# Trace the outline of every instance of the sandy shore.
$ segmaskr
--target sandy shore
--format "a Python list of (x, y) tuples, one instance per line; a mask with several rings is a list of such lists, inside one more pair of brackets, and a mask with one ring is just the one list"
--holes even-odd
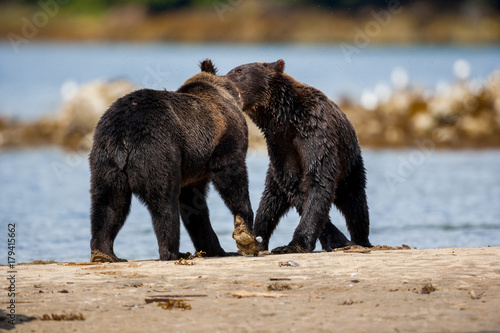
[[(173, 262), (163, 262), (144, 260), (112, 264), (78, 264), (64, 263), (17, 265), (15, 276), (17, 324), (14, 331), (23, 332), (292, 332), (461, 332), (500, 331), (500, 247), (482, 248), (456, 248), (421, 250), (372, 251), (367, 253), (353, 253), (345, 252), (217, 258), (197, 258), (188, 262), (196, 265), (178, 265)], [(5, 319), (10, 298), (6, 287), (1, 298), (0, 328), (7, 329), (12, 328)], [(9, 268), (3, 265), (0, 269), (5, 286)], [(298, 267), (279, 265), (290, 261)], [(163, 309), (151, 300), (163, 301)], [(164, 309), (170, 304), (183, 308)], [(44, 318), (49, 320), (28, 319), (32, 317)], [(59, 321), (52, 318), (76, 319)]]

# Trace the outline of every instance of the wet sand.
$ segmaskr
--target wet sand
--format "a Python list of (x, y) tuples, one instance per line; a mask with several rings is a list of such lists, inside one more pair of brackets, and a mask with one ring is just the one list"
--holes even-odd
[[(458, 332), (500, 331), (500, 247), (482, 248), (455, 248), (420, 250), (413, 249), (385, 251), (320, 253), (217, 258), (198, 258), (184, 262), (192, 265), (180, 265), (173, 262), (142, 260), (114, 264), (64, 263), (16, 265), (16, 312), (18, 323), (13, 331), (22, 332), (254, 332)], [(0, 328), (7, 329), (13, 328), (5, 319), (9, 300), (7, 287), (1, 293)], [(1, 265), (0, 269), (4, 282), (10, 268)]]

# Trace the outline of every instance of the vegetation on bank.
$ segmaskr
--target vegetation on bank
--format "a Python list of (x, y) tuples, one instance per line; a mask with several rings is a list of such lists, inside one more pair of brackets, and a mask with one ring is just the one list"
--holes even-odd
[(500, 147), (500, 71), (496, 71), (489, 76), (485, 82), (469, 81), (462, 80), (453, 85), (444, 87), (434, 92), (416, 87), (411, 87), (401, 90), (392, 91), (389, 95), (379, 93), (378, 102), (371, 105), (367, 103), (359, 105), (348, 101), (341, 102), (343, 109), (355, 127), (362, 145), (374, 147), (396, 147), (457, 148), (477, 148)]
[[(500, 147), (500, 72), (495, 72), (483, 83), (465, 80), (432, 93), (416, 87), (409, 87), (380, 95), (376, 103), (362, 103), (356, 103), (346, 100), (339, 103), (356, 129), (361, 145), (371, 147), (417, 147), (422, 149), (445, 148), (475, 148)], [(86, 151), (91, 148), (94, 129), (101, 115), (114, 100), (136, 89), (131, 83), (122, 80), (110, 82), (100, 81), (90, 82), (81, 86), (72, 98), (64, 102), (54, 118), (44, 118), (32, 123), (21, 122), (14, 119), (0, 118), (0, 148), (16, 148), (28, 146), (58, 145), (70, 150), (79, 150)], [(250, 147), (255, 148), (265, 148), (265, 143), (261, 133), (253, 123), (248, 120)]]
[(343, 42), (359, 46), (371, 43), (466, 43), (471, 44), (500, 43), (500, 2), (484, 0), (474, 1), (454, 1), (342, 0), (333, 1), (325, 0), (306, 1), (302, 0), (170, 0), (166, 1), (152, 0), (108, 0), (104, 1), (88, 0), (36, 0), (13, 1), (0, 0), (0, 35), (9, 41), (20, 43), (34, 38), (60, 40), (120, 40), (153, 41), (224, 42), (290, 42), (313, 43)]

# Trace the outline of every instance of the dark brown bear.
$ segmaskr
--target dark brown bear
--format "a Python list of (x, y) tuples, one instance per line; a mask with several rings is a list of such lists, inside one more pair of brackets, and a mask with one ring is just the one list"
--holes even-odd
[(356, 133), (352, 125), (338, 106), (327, 98), (321, 91), (301, 83), (284, 73), (284, 60), (271, 63), (254, 63), (242, 65), (231, 70), (226, 76), (235, 83), (241, 93), (243, 101), (243, 109), (263, 132), (266, 140), (270, 162), (267, 174), (265, 188), (256, 216), (254, 226), (254, 235), (262, 237), (261, 250), (267, 250), (269, 239), (280, 219), (291, 207), (295, 207), (301, 218), (289, 245), (275, 248), (272, 253), (310, 252), (314, 250), (318, 237), (324, 250), (329, 250), (350, 244), (348, 240), (330, 221), (329, 212), (333, 202), (345, 217), (352, 241), (356, 244), (364, 246), (371, 246), (368, 238), (369, 232), (369, 217), (365, 191), (365, 171)]
[(226, 256), (210, 223), (206, 198), (207, 186), (211, 180), (235, 218), (235, 238), (239, 247), (245, 252), (255, 253), (258, 249), (251, 234), (253, 217), (248, 190), (248, 179), (245, 161), (248, 143), (246, 123), (242, 112), (239, 94), (232, 83), (225, 78), (216, 75), (216, 70), (209, 59), (200, 64), (202, 71), (189, 79), (175, 92), (144, 89), (136, 91), (117, 100), (102, 117), (96, 127), (93, 146), (89, 159), (91, 174), (91, 261), (124, 261), (116, 256), (113, 250), (113, 243), (129, 212), (132, 194), (136, 195), (147, 207), (151, 215), (155, 233), (158, 241), (160, 260), (179, 260), (180, 215), (196, 250), (206, 252), (207, 256)]

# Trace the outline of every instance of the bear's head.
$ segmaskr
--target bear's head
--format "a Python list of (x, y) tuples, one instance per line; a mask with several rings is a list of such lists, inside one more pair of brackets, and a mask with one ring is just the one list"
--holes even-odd
[(252, 63), (241, 65), (233, 69), (226, 74), (226, 77), (234, 83), (242, 95), (243, 105), (243, 111), (251, 113), (255, 107), (266, 104), (269, 98), (269, 84), (274, 77), (283, 74), (285, 62), (281, 59), (272, 63), (261, 62), (257, 63)]

